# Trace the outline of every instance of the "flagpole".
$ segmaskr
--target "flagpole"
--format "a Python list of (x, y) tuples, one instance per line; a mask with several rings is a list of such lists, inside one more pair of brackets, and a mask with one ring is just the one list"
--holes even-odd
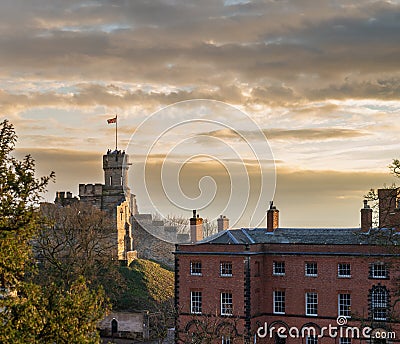
[(116, 152), (118, 150), (117, 145), (118, 140), (117, 142), (118, 128), (118, 122), (117, 113), (115, 119), (116, 117), (116, 139), (115, 137), (116, 143)]

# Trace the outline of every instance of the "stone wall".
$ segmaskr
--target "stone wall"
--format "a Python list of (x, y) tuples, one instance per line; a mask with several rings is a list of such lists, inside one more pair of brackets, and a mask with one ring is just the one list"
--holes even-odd
[(134, 220), (132, 228), (132, 234), (133, 238), (134, 248), (138, 253), (138, 257), (140, 258), (153, 260), (172, 268), (174, 267), (174, 257), (172, 252), (175, 250), (175, 245), (159, 239), (144, 229), (138, 221)]
[(102, 201), (103, 185), (98, 183), (94, 184), (79, 184), (79, 198), (81, 202), (85, 203), (90, 204), (102, 210)]
[(173, 253), (175, 250), (175, 242), (179, 241), (181, 243), (189, 242), (189, 236), (187, 235), (177, 234), (177, 230), (176, 227), (168, 226), (164, 226), (163, 221), (152, 221), (152, 214), (138, 214), (132, 217), (132, 233), (134, 249), (137, 251), (139, 258), (154, 260), (171, 268), (172, 270), (174, 267), (174, 257)]

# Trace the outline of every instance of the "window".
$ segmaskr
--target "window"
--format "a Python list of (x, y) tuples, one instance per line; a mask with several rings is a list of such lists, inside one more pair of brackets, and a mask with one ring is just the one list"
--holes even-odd
[(273, 275), (285, 275), (285, 262), (283, 261), (274, 261), (273, 264)]
[(389, 301), (389, 294), (385, 286), (374, 286), (370, 292), (370, 303), (371, 315), (373, 320), (387, 320), (387, 316)]
[(191, 275), (202, 275), (202, 266), (201, 261), (191, 261), (190, 264), (190, 271)]
[(220, 265), (220, 276), (226, 277), (228, 276), (232, 276), (232, 263), (230, 262), (221, 262)]
[(273, 305), (274, 307), (273, 312), (276, 314), (284, 314), (285, 312), (285, 291), (274, 291), (273, 294), (273, 300), (274, 304)]
[(316, 292), (307, 292), (306, 295), (306, 315), (316, 316), (317, 315), (318, 297)]
[(255, 277), (261, 276), (260, 275), (260, 263), (261, 262), (257, 261), (256, 260), (254, 269), (255, 271), (255, 275), (254, 273)]
[(317, 271), (317, 263), (315, 262), (306, 262), (305, 265), (305, 275), (308, 276), (313, 276), (313, 277), (317, 276), (318, 272)]
[(351, 315), (351, 295), (347, 293), (339, 294), (338, 295), (338, 316), (350, 317)]
[(201, 314), (202, 312), (202, 292), (200, 291), (191, 291), (191, 313), (194, 314)]
[(233, 313), (232, 292), (221, 292), (221, 315), (232, 315)]
[(378, 263), (374, 263), (370, 265), (370, 278), (379, 279), (384, 279), (388, 278), (388, 270), (386, 264), (380, 262)]
[(232, 343), (231, 340), (230, 336), (222, 336), (222, 344), (230, 344)]
[(313, 336), (307, 336), (306, 339), (306, 344), (318, 344), (318, 342), (317, 337)]
[(351, 344), (351, 338), (340, 338), (339, 340), (339, 344)]
[(351, 277), (351, 265), (347, 263), (339, 263), (338, 266), (338, 277)]

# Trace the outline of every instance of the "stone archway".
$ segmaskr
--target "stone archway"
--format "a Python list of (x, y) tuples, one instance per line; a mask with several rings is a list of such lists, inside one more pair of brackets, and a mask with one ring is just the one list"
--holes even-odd
[(118, 322), (114, 317), (111, 322), (111, 331), (113, 337), (118, 331)]

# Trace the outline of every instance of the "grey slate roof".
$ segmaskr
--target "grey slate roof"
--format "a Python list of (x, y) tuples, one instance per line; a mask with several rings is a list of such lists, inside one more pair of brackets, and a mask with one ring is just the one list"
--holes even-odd
[(202, 240), (198, 244), (208, 243), (215, 244), (236, 244), (275, 243), (298, 244), (331, 244), (335, 245), (356, 244), (368, 244), (371, 240), (371, 236), (365, 233), (360, 233), (360, 228), (278, 228), (272, 233), (268, 233), (265, 228), (257, 228), (253, 229), (247, 228), (226, 230), (215, 234)]

